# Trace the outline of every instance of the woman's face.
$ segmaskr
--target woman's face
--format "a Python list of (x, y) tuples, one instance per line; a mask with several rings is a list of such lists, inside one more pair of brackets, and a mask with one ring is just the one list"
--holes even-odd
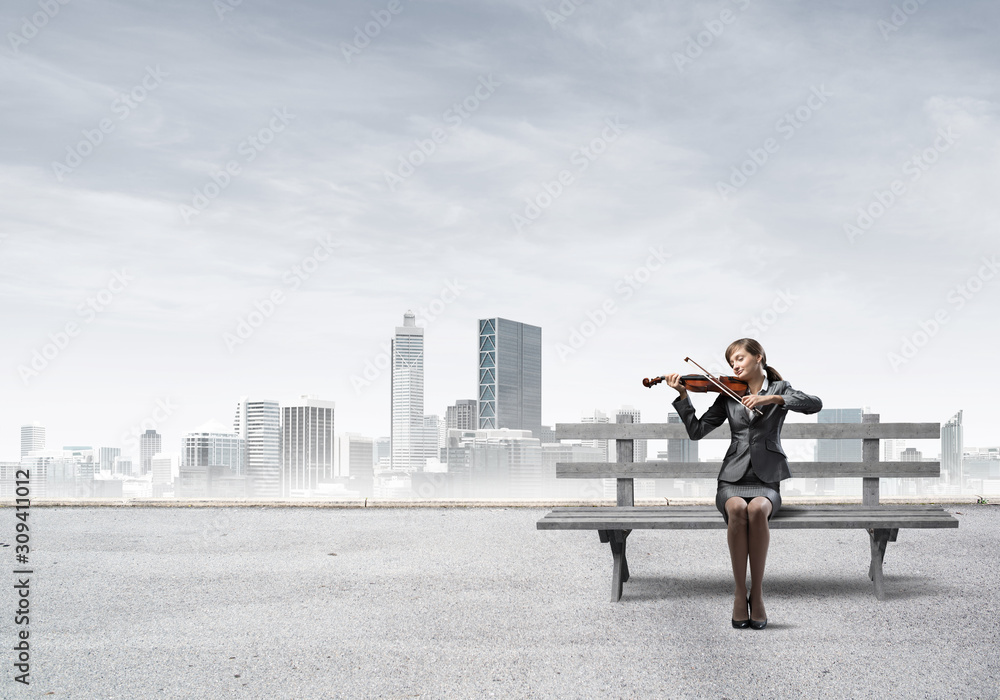
[(744, 379), (754, 376), (763, 371), (761, 364), (764, 358), (760, 355), (755, 356), (742, 349), (737, 349), (731, 355), (729, 359), (735, 375)]

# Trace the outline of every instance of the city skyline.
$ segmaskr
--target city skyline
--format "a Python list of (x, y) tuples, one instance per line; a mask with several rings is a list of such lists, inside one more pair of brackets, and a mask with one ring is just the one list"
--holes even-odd
[[(104, 442), (91, 440), (82, 442), (78, 439), (70, 442), (63, 441), (58, 444), (62, 445), (83, 444), (91, 444), (96, 448), (98, 445), (103, 446), (122, 447), (123, 442), (125, 446), (133, 445), (135, 454), (127, 451), (121, 454), (122, 458), (129, 458), (136, 464), (141, 464), (141, 446), (143, 439), (150, 431), (155, 429), (150, 428), (144, 423), (150, 421), (151, 419), (145, 419), (145, 422), (137, 426), (133, 426), (130, 433), (120, 435), (121, 442), (113, 442), (115, 441)], [(587, 419), (585, 418), (581, 419), (581, 415), (590, 415), (595, 411), (603, 411), (611, 415), (621, 412), (628, 404), (623, 403), (615, 407), (598, 407), (592, 408), (582, 407), (576, 415), (567, 416), (564, 420), (560, 420), (547, 423), (543, 421), (542, 425), (553, 427), (555, 422), (563, 422), (572, 423)], [(161, 414), (165, 416), (163, 420), (157, 421), (157, 416), (153, 414), (152, 422), (156, 424), (158, 429), (159, 425), (166, 422), (173, 412), (169, 401), (158, 400), (154, 414)], [(345, 429), (342, 431), (338, 428), (336, 432), (337, 436), (352, 433), (363, 435), (370, 438), (375, 439), (388, 436), (391, 431), (391, 421), (386, 421), (385, 432), (367, 432)], [(23, 447), (25, 431), (35, 426), (41, 430), (41, 434), (44, 436), (48, 427), (44, 424), (39, 425), (40, 421), (25, 422), (21, 426), (22, 451)], [(181, 433), (177, 440), (181, 445), (176, 451), (179, 455), (184, 453), (182, 442), (185, 436), (189, 434), (199, 432), (198, 428), (182, 428), (176, 429)], [(297, 398), (273, 402), (281, 406), (282, 408), (296, 405), (303, 400), (301, 394)], [(703, 448), (707, 447), (707, 453), (705, 458), (712, 459), (719, 457), (714, 453), (720, 447), (709, 441)], [(482, 360), (481, 347), (479, 347), (472, 360), (477, 365), (477, 379), (483, 370), (479, 366)], [(483, 319), (477, 319), (476, 342), (478, 347), (482, 342), (482, 329)], [(434, 415), (445, 416), (447, 408), (445, 405), (444, 410), (433, 412), (424, 409), (421, 415)], [(415, 323), (416, 319), (412, 312), (408, 310), (404, 317), (404, 323)], [(791, 422), (802, 421), (809, 422), (816, 419), (804, 418), (794, 414), (790, 416)], [(861, 407), (841, 407), (841, 411), (855, 412), (860, 415)], [(984, 442), (980, 445), (984, 447), (1000, 444), (1000, 435), (997, 440), (993, 442)], [(940, 448), (926, 448), (922, 451), (930, 455), (936, 452), (940, 452)], [(413, 326), (413, 331), (420, 331), (420, 338), (424, 338), (422, 327)], [(200, 423), (203, 424), (217, 422), (213, 416)], [(387, 403), (390, 403), (391, 389), (390, 385), (388, 394), (385, 398)], [(717, 372), (724, 372), (726, 368), (712, 367)], [(521, 325), (519, 322), (507, 321), (507, 323), (518, 326)], [(176, 450), (164, 449), (163, 452), (168, 453), (174, 453)], [(697, 406), (699, 400), (698, 395), (694, 395), (694, 400)], [(706, 402), (705, 409), (711, 399), (703, 397), (703, 400)], [(421, 362), (423, 362), (423, 345), (421, 342)], [(449, 406), (462, 399), (458, 398), (452, 400)], [(654, 422), (667, 422), (666, 415), (664, 418)], [(925, 442), (928, 443), (935, 441), (911, 441), (915, 443)], [(239, 428), (234, 425), (233, 432), (238, 432)], [(246, 400), (245, 397), (239, 400), (241, 405)], [(71, 428), (64, 428), (62, 430), (73, 432)], [(940, 422), (945, 425), (947, 419), (942, 419)], [(237, 424), (239, 420), (239, 412), (238, 410), (236, 420)], [(833, 411), (835, 407), (830, 407), (829, 411)], [(402, 329), (397, 326), (397, 333)], [(481, 393), (477, 387), (476, 394)], [(633, 407), (629, 410), (640, 410)], [(164, 441), (164, 444), (170, 444), (169, 441)], [(229, 403), (231, 406), (231, 402), (225, 401), (222, 403)], [(350, 404), (349, 398), (345, 403)], [(543, 391), (543, 404), (545, 403)], [(705, 397), (715, 396), (710, 394)], [(331, 405), (336, 401), (330, 401)], [(973, 444), (968, 441), (965, 444)], [(163, 437), (158, 434), (158, 438)], [(869, 408), (866, 404), (865, 409)], [(420, 391), (423, 392), (423, 386)], [(872, 411), (878, 414), (878, 411)]]

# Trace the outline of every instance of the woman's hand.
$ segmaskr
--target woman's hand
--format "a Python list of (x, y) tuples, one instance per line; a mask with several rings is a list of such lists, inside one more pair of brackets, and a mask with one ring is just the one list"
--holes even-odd
[(674, 373), (665, 375), (665, 380), (668, 385), (669, 386), (675, 389), (679, 392), (679, 398), (685, 398), (687, 395), (687, 391), (680, 379), (681, 375), (678, 373)]
[(754, 409), (756, 407), (774, 404), (783, 404), (784, 402), (783, 398), (779, 395), (763, 395), (749, 394), (740, 398), (743, 405), (750, 409)]

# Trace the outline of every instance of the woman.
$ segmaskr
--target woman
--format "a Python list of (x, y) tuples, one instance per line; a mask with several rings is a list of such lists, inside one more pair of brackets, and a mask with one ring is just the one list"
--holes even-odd
[[(730, 343), (725, 355), (736, 377), (748, 382), (750, 392), (739, 402), (721, 392), (710, 408), (698, 419), (678, 374), (665, 375), (667, 384), (678, 390), (679, 396), (673, 403), (692, 440), (700, 439), (728, 419), (731, 432), (731, 444), (724, 458), (718, 481), (716, 504), (728, 526), (727, 536), (736, 586), (732, 620), (733, 627), (763, 629), (767, 620), (762, 594), (762, 583), (769, 540), (769, 519), (781, 508), (780, 481), (790, 477), (787, 460), (780, 443), (780, 431), (788, 409), (810, 415), (821, 410), (822, 402), (819, 398), (796, 390), (775, 370), (766, 364), (766, 355), (758, 340), (743, 338)], [(750, 564), (751, 586), (748, 597), (746, 588), (746, 572), (748, 555)]]

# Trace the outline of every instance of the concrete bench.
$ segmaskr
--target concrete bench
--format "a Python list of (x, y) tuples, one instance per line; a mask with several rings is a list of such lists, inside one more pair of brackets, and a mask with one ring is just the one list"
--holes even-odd
[[(862, 478), (862, 505), (783, 505), (770, 521), (771, 529), (814, 528), (865, 528), (870, 536), (871, 561), (868, 573), (879, 601), (884, 598), (883, 561), (887, 543), (895, 541), (900, 528), (958, 528), (958, 520), (939, 505), (879, 505), (879, 478), (932, 478), (940, 476), (940, 461), (888, 462), (879, 460), (879, 439), (940, 439), (940, 423), (878, 423), (878, 415), (866, 415), (863, 424), (816, 424), (786, 423), (782, 429), (782, 439), (862, 439), (862, 462), (789, 462), (792, 476), (810, 478), (853, 477)], [(596, 479), (617, 478), (617, 506), (558, 507), (536, 522), (539, 530), (597, 530), (601, 543), (609, 543), (613, 558), (611, 601), (619, 601), (629, 576), (625, 540), (633, 529), (727, 529), (723, 517), (714, 506), (663, 506), (635, 507), (633, 479), (684, 478), (717, 479), (722, 462), (678, 462), (660, 461), (632, 462), (635, 439), (689, 439), (683, 424), (631, 424), (631, 416), (624, 415), (614, 424), (556, 424), (556, 439), (617, 440), (617, 462), (556, 463), (556, 478)], [(731, 439), (728, 424), (723, 424), (702, 439)]]

